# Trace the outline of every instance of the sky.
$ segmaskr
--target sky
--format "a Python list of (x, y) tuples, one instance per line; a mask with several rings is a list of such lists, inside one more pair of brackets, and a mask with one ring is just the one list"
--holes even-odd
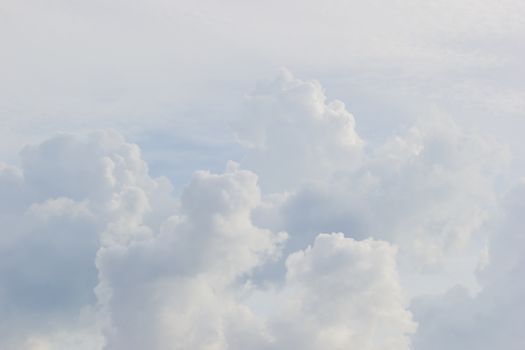
[(11, 350), (325, 350), (525, 349), (521, 326), (525, 321), (525, 250), (525, 151), (525, 69), (525, 3), (516, 0), (346, 1), (334, 0), (202, 1), (134, 0), (128, 1), (0, 0), (0, 348)]

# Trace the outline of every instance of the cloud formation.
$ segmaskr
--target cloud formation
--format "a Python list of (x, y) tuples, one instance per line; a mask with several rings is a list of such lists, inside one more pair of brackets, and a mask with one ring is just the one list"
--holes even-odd
[(451, 349), (461, 349), (472, 347), (479, 349), (492, 349), (498, 346), (503, 346), (508, 349), (521, 349), (525, 344), (522, 334), (523, 315), (525, 310), (522, 300), (525, 286), (520, 277), (525, 271), (525, 261), (522, 249), (525, 238), (525, 232), (521, 218), (525, 209), (525, 183), (522, 179), (505, 197), (501, 214), (493, 225), (494, 230), (491, 235), (486, 264), (481, 265), (477, 274), (482, 289), (475, 297), (462, 287), (458, 286), (441, 295), (430, 297), (422, 297), (415, 300), (413, 308), (421, 327), (415, 338), (414, 349), (440, 349), (445, 345)]
[[(449, 116), (429, 116), (380, 140), (367, 140), (357, 132), (356, 120), (341, 101), (329, 101), (319, 82), (298, 79), (285, 70), (275, 80), (261, 82), (245, 100), (245, 117), (234, 126), (245, 156), (227, 163), (223, 172), (196, 170), (179, 195), (168, 178), (152, 176), (138, 145), (129, 142), (117, 131), (98, 131), (79, 134), (60, 134), (21, 150), (19, 167), (0, 163), (0, 223), (5, 229), (0, 239), (0, 347), (17, 350), (64, 349), (118, 350), (151, 349), (196, 350), (361, 349), (423, 350), (504, 345), (513, 350), (523, 345), (519, 337), (521, 284), (512, 282), (523, 269), (521, 216), (523, 188), (521, 184), (501, 202), (497, 183), (509, 162), (508, 150), (493, 138), (462, 130)], [(466, 287), (457, 287), (440, 296), (422, 296), (408, 279), (415, 277), (420, 284), (424, 276), (445, 276), (439, 288), (447, 289), (458, 280), (447, 275), (446, 265), (457, 255), (470, 254), (464, 275), (477, 276), (481, 291), (474, 297)], [(477, 245), (488, 237), (488, 254)], [(452, 340), (445, 335), (452, 330), (456, 336)]]
[(269, 191), (281, 191), (293, 188), (302, 182), (327, 177), (338, 169), (345, 170), (354, 167), (360, 152), (363, 142), (355, 130), (355, 118), (346, 108), (343, 102), (338, 100), (328, 101), (321, 85), (316, 81), (304, 81), (295, 77), (285, 68), (276, 79), (269, 81), (261, 81), (253, 92), (247, 96), (245, 115), (237, 124), (237, 136), (241, 144), (245, 145), (249, 151), (246, 155), (243, 164), (260, 175), (263, 187)]
[[(243, 163), (258, 172), (286, 195), (269, 198), (274, 205), (260, 211), (260, 224), (288, 231), (291, 237), (289, 246), (298, 250), (306, 245), (320, 232), (345, 232), (358, 238), (374, 237), (396, 243), (419, 264), (439, 264), (447, 254), (464, 247), (497, 206), (496, 181), (508, 165), (510, 157), (506, 148), (491, 137), (464, 132), (448, 115), (431, 115), (379, 142), (365, 144), (356, 131), (354, 118), (340, 102), (325, 103), (326, 98), (320, 85), (314, 81), (303, 81), (286, 72), (280, 78), (262, 84), (248, 101), (250, 108), (257, 112), (245, 120), (244, 137), (253, 140)], [(273, 181), (274, 178), (287, 179), (282, 181)]]
[(416, 326), (409, 311), (406, 310), (406, 299), (399, 283), (396, 264), (396, 249), (386, 242), (370, 240), (356, 241), (350, 238), (345, 238), (342, 233), (332, 234), (321, 234), (316, 237), (313, 245), (304, 250), (293, 253), (286, 259), (286, 284), (284, 292), (289, 298), (285, 302), (281, 313), (274, 324), (282, 344), (273, 348), (334, 349), (409, 349), (409, 335), (415, 331)]
[[(3, 165), (1, 169), (2, 207), (0, 219), (6, 230), (0, 243), (2, 280), (0, 303), (3, 317), (1, 330), (4, 346), (16, 349), (18, 342), (45, 343), (40, 334), (52, 333), (78, 323), (87, 323), (96, 300), (94, 289), (98, 283), (98, 272), (94, 261), (101, 243), (108, 239), (106, 232), (113, 230), (115, 226), (132, 226), (134, 217), (150, 208), (147, 197), (158, 191), (164, 191), (162, 180), (154, 180), (148, 176), (146, 163), (141, 159), (138, 146), (127, 143), (117, 132), (93, 132), (82, 137), (70, 135), (59, 135), (22, 151), (22, 168), (17, 168)], [(148, 229), (127, 231), (125, 236), (148, 235)], [(155, 214), (149, 220), (154, 224)], [(59, 335), (51, 337), (69, 339)]]
[[(408, 335), (415, 329), (398, 281), (395, 263), (395, 249), (385, 242), (366, 241), (358, 242), (338, 234), (318, 236), (311, 248), (291, 254), (286, 260), (287, 282), (273, 290), (257, 289), (249, 281), (254, 269), (278, 258), (287, 237), (286, 232), (275, 232), (255, 226), (251, 219), (252, 211), (261, 204), (261, 194), (255, 173), (241, 169), (237, 163), (229, 163), (224, 174), (214, 174), (204, 171), (197, 171), (177, 201), (163, 191), (170, 189), (163, 180), (151, 178), (136, 146), (126, 142), (115, 132), (96, 132), (83, 136), (61, 135), (25, 149), (21, 169), (3, 165), (2, 170), (2, 186), (12, 192), (11, 198), (3, 197), (6, 208), (10, 199), (25, 201), (2, 212), (2, 220), (13, 230), (2, 237), (2, 269), (3, 287), (1, 292), (3, 345), (15, 349), (66, 348), (74, 341), (86, 348), (97, 346), (104, 349), (276, 349), (305, 343), (317, 350), (329, 343), (335, 348), (358, 346), (368, 349), (379, 349), (386, 343), (397, 349), (407, 349)], [(256, 292), (262, 295), (276, 293), (280, 296), (274, 307), (289, 311), (266, 317), (251, 309), (248, 300)], [(386, 333), (373, 335), (376, 324), (381, 324)], [(323, 280), (324, 291), (314, 282), (317, 278)], [(387, 309), (377, 309), (378, 302)], [(365, 341), (372, 334), (374, 341)], [(338, 336), (329, 341), (331, 333)]]

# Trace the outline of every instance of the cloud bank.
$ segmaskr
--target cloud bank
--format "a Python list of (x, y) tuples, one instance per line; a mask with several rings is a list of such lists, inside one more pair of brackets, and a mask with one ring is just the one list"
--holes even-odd
[[(4, 228), (0, 240), (0, 347), (17, 350), (66, 349), (121, 350), (127, 349), (228, 350), (324, 349), (397, 350), (504, 346), (516, 350), (522, 345), (517, 327), (522, 319), (520, 307), (506, 313), (511, 305), (520, 304), (521, 283), (511, 283), (524, 267), (520, 246), (523, 231), (518, 218), (523, 208), (522, 184), (502, 201), (498, 182), (511, 160), (508, 149), (492, 138), (463, 130), (449, 116), (431, 115), (375, 143), (359, 136), (359, 123), (342, 101), (328, 99), (319, 81), (298, 79), (285, 70), (276, 79), (260, 82), (245, 99), (244, 117), (233, 125), (244, 157), (227, 163), (223, 172), (196, 170), (179, 195), (168, 178), (152, 176), (139, 148), (115, 131), (96, 131), (80, 134), (61, 134), (22, 149), (20, 167), (0, 163), (0, 224)], [(415, 284), (424, 284), (427, 276), (438, 281), (444, 295), (423, 296)], [(482, 291), (472, 297), (467, 287), (453, 287), (464, 276), (476, 277)], [(449, 276), (451, 261), (469, 253), (460, 276)]]

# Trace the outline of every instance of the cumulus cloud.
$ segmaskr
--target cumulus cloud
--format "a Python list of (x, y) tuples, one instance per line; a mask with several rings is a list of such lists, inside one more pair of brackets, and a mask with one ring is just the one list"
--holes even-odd
[(217, 175), (206, 172), (197, 172), (183, 193), (177, 213), (164, 222), (158, 234), (148, 240), (106, 246), (99, 251), (97, 262), (102, 277), (98, 292), (109, 314), (111, 326), (108, 339), (108, 349), (151, 348), (171, 348), (176, 349), (201, 348), (219, 349), (225, 346), (223, 319), (231, 313), (242, 315), (246, 312), (232, 301), (226, 291), (227, 287), (252, 269), (279, 252), (279, 246), (286, 237), (285, 233), (277, 234), (253, 226), (250, 219), (250, 211), (261, 200), (255, 174), (238, 168), (235, 164), (230, 163), (225, 174)]
[[(261, 202), (255, 174), (238, 168), (236, 164), (231, 164), (221, 176), (198, 171), (181, 196), (180, 214), (168, 219), (157, 237), (127, 246), (105, 247), (98, 253), (98, 264), (102, 278), (98, 290), (109, 317), (107, 349), (151, 348), (174, 349), (275, 349), (294, 347), (317, 349), (329, 347), (336, 349), (355, 347), (366, 349), (380, 349), (387, 345), (394, 349), (408, 349), (408, 333), (414, 329), (398, 280), (395, 263), (395, 249), (385, 242), (357, 242), (342, 235), (322, 235), (317, 238), (313, 247), (293, 254), (287, 260), (287, 282), (278, 290), (279, 298), (273, 307), (286, 311), (267, 319), (251, 309), (245, 300), (254, 292), (267, 293), (252, 289), (242, 281), (254, 268), (275, 257), (287, 235), (257, 228), (251, 223), (250, 212)], [(242, 294), (235, 290), (246, 288)]]
[[(76, 322), (80, 322), (80, 313), (86, 313), (85, 309), (96, 302), (94, 289), (98, 282), (98, 273), (95, 263), (96, 254), (104, 237), (104, 232), (113, 230), (116, 225), (129, 225), (135, 216), (163, 200), (163, 196), (149, 204), (148, 197), (157, 191), (165, 189), (163, 181), (150, 178), (137, 146), (125, 142), (122, 136), (114, 132), (93, 132), (82, 137), (70, 135), (59, 135), (34, 146), (28, 146), (21, 153), (22, 160), (20, 168), (3, 165), (0, 169), (1, 207), (0, 223), (5, 228), (0, 241), (0, 269), (2, 277), (0, 292), (0, 307), (2, 315), (2, 345), (8, 348), (17, 348), (15, 344), (46, 344), (47, 333), (60, 332), (62, 326), (71, 329)], [(64, 339), (69, 338), (55, 335), (53, 339)], [(61, 348), (54, 340), (52, 348)], [(150, 219), (153, 225), (155, 220), (153, 215)], [(136, 234), (147, 234), (143, 231)]]
[[(409, 347), (407, 337), (414, 329), (399, 283), (395, 263), (395, 249), (385, 242), (368, 241), (358, 242), (339, 234), (319, 236), (311, 248), (291, 254), (286, 261), (287, 277), (285, 283), (272, 292), (251, 284), (251, 276), (256, 269), (279, 258), (287, 238), (287, 233), (258, 227), (252, 220), (253, 211), (263, 204), (257, 175), (230, 161), (223, 175), (197, 171), (177, 201), (164, 192), (170, 188), (166, 180), (151, 178), (137, 146), (127, 143), (115, 132), (95, 132), (83, 136), (61, 135), (25, 149), (21, 168), (2, 165), (2, 187), (13, 192), (12, 199), (23, 199), (20, 204), (2, 212), (2, 220), (13, 230), (2, 237), (2, 288), (1, 299), (3, 345), (15, 349), (62, 349), (77, 343), (79, 348), (122, 349), (277, 349), (303, 343), (309, 333), (311, 348), (359, 346), (368, 349), (378, 349), (387, 344), (399, 350)], [(279, 297), (274, 306), (285, 311), (268, 316), (250, 305), (250, 298), (255, 294), (277, 293)], [(323, 287), (312, 282), (318, 278), (324, 280)], [(374, 329), (378, 323), (383, 329), (379, 334)]]
[[(260, 224), (288, 231), (290, 235), (289, 248), (293, 250), (303, 248), (320, 232), (344, 231), (358, 238), (375, 237), (396, 243), (420, 265), (439, 265), (447, 254), (464, 248), (497, 206), (496, 181), (508, 165), (510, 157), (506, 148), (491, 137), (476, 134), (463, 130), (447, 115), (437, 114), (426, 116), (404, 130), (395, 131), (386, 139), (365, 144), (357, 133), (354, 117), (338, 102), (328, 103), (320, 85), (314, 81), (302, 81), (285, 72), (283, 76), (262, 85), (249, 100), (250, 107), (256, 111), (245, 119), (242, 142), (250, 148), (241, 163), (254, 169), (287, 193), (266, 198), (269, 205), (256, 212), (256, 219)], [(285, 182), (272, 181), (276, 177), (289, 180)], [(333, 110), (335, 104), (341, 108)]]
[(356, 241), (339, 234), (321, 234), (316, 237), (312, 246), (292, 254), (286, 259), (286, 285), (283, 292), (287, 297), (279, 315), (273, 322), (280, 345), (274, 348), (329, 349), (409, 349), (409, 335), (415, 331), (416, 327), (409, 312), (405, 309), (406, 299), (399, 283), (396, 264), (396, 249), (386, 242), (369, 239), (362, 241)]
[[(22, 149), (20, 167), (0, 163), (0, 224), (6, 228), (0, 239), (0, 347), (18, 350), (65, 349), (121, 350), (125, 349), (224, 350), (331, 349), (394, 350), (455, 348), (442, 339), (452, 330), (456, 347), (490, 347), (504, 340), (510, 349), (520, 347), (518, 326), (522, 310), (518, 306), (523, 285), (511, 282), (523, 269), (519, 215), (523, 210), (523, 185), (507, 197), (500, 220), (491, 226), (501, 206), (496, 189), (498, 177), (508, 164), (507, 150), (493, 139), (465, 131), (446, 116), (428, 117), (381, 140), (366, 142), (357, 132), (356, 120), (341, 101), (329, 101), (319, 82), (300, 80), (286, 71), (274, 80), (260, 83), (246, 99), (245, 116), (236, 126), (237, 136), (246, 154), (237, 162), (228, 162), (223, 172), (196, 170), (179, 195), (175, 195), (170, 179), (152, 176), (138, 146), (111, 130), (76, 135), (62, 134)], [(463, 286), (440, 296), (410, 299), (405, 277), (414, 270), (425, 275), (427, 267), (447, 263), (451, 256), (471, 250), (489, 229), (495, 232), (488, 242), (488, 258), (477, 278), (482, 291), (473, 298)], [(474, 339), (478, 333), (488, 334), (485, 338)], [(468, 267), (466, 273), (472, 275), (475, 267)], [(497, 323), (505, 311), (505, 322)]]
[(355, 118), (346, 108), (343, 102), (338, 100), (328, 101), (323, 89), (318, 81), (304, 81), (294, 77), (288, 70), (283, 69), (278, 77), (273, 80), (260, 82), (254, 91), (247, 96), (245, 115), (236, 125), (238, 140), (249, 149), (242, 164), (260, 175), (263, 188), (272, 191), (282, 191), (293, 187), (302, 182), (329, 176), (338, 168), (347, 169), (354, 166), (363, 142), (355, 130)]

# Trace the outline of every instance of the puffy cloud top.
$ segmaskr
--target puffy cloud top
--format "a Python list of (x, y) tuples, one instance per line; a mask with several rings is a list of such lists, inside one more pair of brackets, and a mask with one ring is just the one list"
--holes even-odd
[[(277, 79), (260, 83), (247, 98), (244, 118), (235, 127), (246, 154), (237, 162), (229, 161), (223, 173), (197, 169), (177, 196), (169, 179), (152, 176), (138, 146), (128, 142), (116, 131), (96, 131), (80, 135), (62, 134), (23, 149), (20, 168), (0, 163), (0, 223), (5, 229), (0, 239), (0, 347), (18, 350), (61, 349), (120, 350), (239, 350), (322, 349), (397, 350), (477, 347), (481, 349), (503, 344), (511, 350), (522, 347), (520, 333), (522, 284), (514, 282), (524, 266), (520, 250), (523, 230), (519, 219), (523, 208), (521, 184), (500, 202), (497, 181), (509, 162), (508, 151), (493, 139), (464, 131), (446, 116), (427, 118), (383, 140), (367, 143), (356, 133), (356, 121), (341, 101), (328, 102), (321, 85), (315, 81), (303, 81), (284, 71)], [(441, 295), (422, 296), (411, 290), (410, 277), (421, 283), (424, 277), (435, 277), (443, 291), (465, 276), (476, 276), (481, 291), (473, 297), (461, 286)], [(461, 277), (449, 278), (447, 269), (458, 255), (466, 256)], [(453, 347), (446, 336), (455, 333)]]
[(245, 116), (237, 125), (237, 134), (241, 143), (248, 146), (249, 150), (243, 164), (260, 175), (263, 188), (270, 190), (282, 190), (295, 187), (298, 183), (327, 176), (337, 169), (344, 169), (351, 167), (358, 155), (363, 143), (355, 129), (355, 120), (352, 114), (348, 112), (343, 102), (336, 100), (328, 101), (321, 85), (316, 81), (304, 81), (294, 77), (289, 71), (283, 70), (275, 80), (260, 82), (254, 91), (247, 96)]

